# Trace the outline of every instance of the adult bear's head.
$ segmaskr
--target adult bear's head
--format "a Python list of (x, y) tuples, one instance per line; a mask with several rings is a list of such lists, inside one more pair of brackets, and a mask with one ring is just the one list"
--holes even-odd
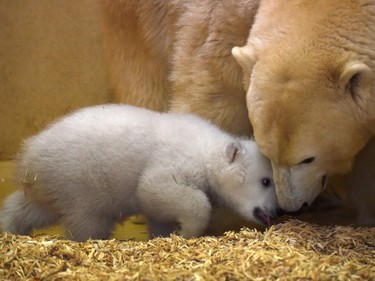
[(245, 83), (250, 121), (253, 127), (255, 139), (261, 150), (272, 162), (277, 195), (280, 207), (287, 211), (292, 212), (310, 204), (325, 186), (328, 176), (339, 173), (344, 173), (349, 170), (356, 155), (375, 133), (375, 96), (374, 81), (375, 59), (375, 1), (343, 0), (324, 1), (293, 0), (289, 1), (262, 1), (257, 17), (246, 46), (233, 48), (232, 53), (245, 72)]

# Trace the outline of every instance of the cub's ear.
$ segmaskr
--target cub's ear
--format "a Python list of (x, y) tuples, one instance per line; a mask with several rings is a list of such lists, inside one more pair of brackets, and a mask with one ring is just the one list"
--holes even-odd
[(341, 74), (339, 82), (341, 87), (350, 93), (355, 102), (360, 98), (366, 98), (366, 94), (368, 95), (371, 91), (374, 76), (371, 70), (367, 65), (360, 61), (349, 61), (344, 67)]
[(254, 48), (250, 45), (246, 45), (242, 47), (233, 47), (231, 52), (233, 56), (239, 65), (243, 68), (244, 72), (245, 72), (250, 75), (254, 66), (256, 59)]
[(225, 156), (229, 163), (233, 163), (238, 157), (240, 153), (242, 148), (240, 142), (236, 141), (232, 141), (225, 146)]

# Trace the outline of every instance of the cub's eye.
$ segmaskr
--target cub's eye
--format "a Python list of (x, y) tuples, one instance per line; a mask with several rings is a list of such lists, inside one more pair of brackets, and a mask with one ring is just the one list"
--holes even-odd
[(261, 182), (262, 182), (263, 187), (270, 187), (272, 184), (272, 180), (269, 178), (262, 178)]
[(311, 158), (307, 158), (300, 162), (299, 164), (307, 164), (312, 163), (315, 159), (315, 157), (309, 157)]

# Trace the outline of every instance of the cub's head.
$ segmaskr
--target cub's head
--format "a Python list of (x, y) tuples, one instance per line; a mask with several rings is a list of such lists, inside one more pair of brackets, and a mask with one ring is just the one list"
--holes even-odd
[[(365, 145), (375, 132), (375, 105), (374, 74), (372, 70), (375, 62), (371, 61), (369, 47), (355, 42), (357, 38), (369, 38), (370, 34), (359, 34), (364, 30), (368, 31), (372, 28), (360, 27), (365, 13), (360, 17), (355, 13), (360, 13), (358, 7), (349, 7), (347, 18), (354, 22), (340, 21), (337, 17), (345, 15), (346, 8), (338, 2), (332, 7), (325, 1), (308, 1), (304, 4), (297, 4), (292, 1), (286, 5), (275, 4), (279, 1), (270, 1), (269, 7), (261, 7), (258, 16), (258, 22), (252, 31), (248, 44), (243, 48), (234, 47), (232, 52), (236, 60), (243, 68), (248, 78), (245, 82), (247, 90), (247, 102), (250, 120), (253, 127), (255, 139), (261, 151), (271, 160), (278, 201), (281, 208), (290, 212), (296, 211), (311, 204), (320, 191), (325, 187), (328, 175), (344, 173), (350, 169), (355, 156)], [(357, 1), (351, 1), (352, 6), (358, 5)], [(261, 21), (262, 17), (271, 21)], [(288, 9), (283, 11), (284, 5)], [(371, 47), (375, 44), (373, 39)]]
[(234, 141), (227, 144), (221, 153), (224, 157), (215, 162), (217, 166), (215, 173), (215, 179), (218, 193), (221, 199), (240, 215), (248, 220), (267, 225), (271, 225), (278, 214), (278, 206), (272, 176), (272, 169), (269, 160), (261, 154), (255, 142), (251, 141)]

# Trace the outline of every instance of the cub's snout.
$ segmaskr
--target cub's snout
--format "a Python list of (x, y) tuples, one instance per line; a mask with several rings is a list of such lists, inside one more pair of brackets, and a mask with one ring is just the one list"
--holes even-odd
[(259, 206), (254, 207), (252, 214), (255, 220), (264, 225), (270, 226), (275, 224), (277, 218), (283, 214), (282, 208), (279, 208), (275, 194), (276, 193), (275, 188), (274, 182), (273, 182), (272, 178), (267, 177), (261, 179), (261, 184), (260, 188), (265, 194), (263, 201), (259, 201)]
[(235, 146), (228, 146), (227, 151), (236, 150), (231, 153), (235, 156), (232, 159), (219, 173), (218, 178), (221, 193), (233, 207), (244, 219), (266, 225), (273, 225), (275, 221), (282, 213), (277, 202), (275, 187), (273, 179), (272, 167), (270, 162), (260, 151), (255, 142), (249, 140), (240, 142)]
[(253, 213), (254, 218), (260, 223), (269, 226), (274, 225), (277, 219), (277, 218), (283, 215), (283, 211), (279, 208), (277, 207), (273, 209), (267, 210), (269, 209), (263, 209), (259, 207), (255, 207)]

